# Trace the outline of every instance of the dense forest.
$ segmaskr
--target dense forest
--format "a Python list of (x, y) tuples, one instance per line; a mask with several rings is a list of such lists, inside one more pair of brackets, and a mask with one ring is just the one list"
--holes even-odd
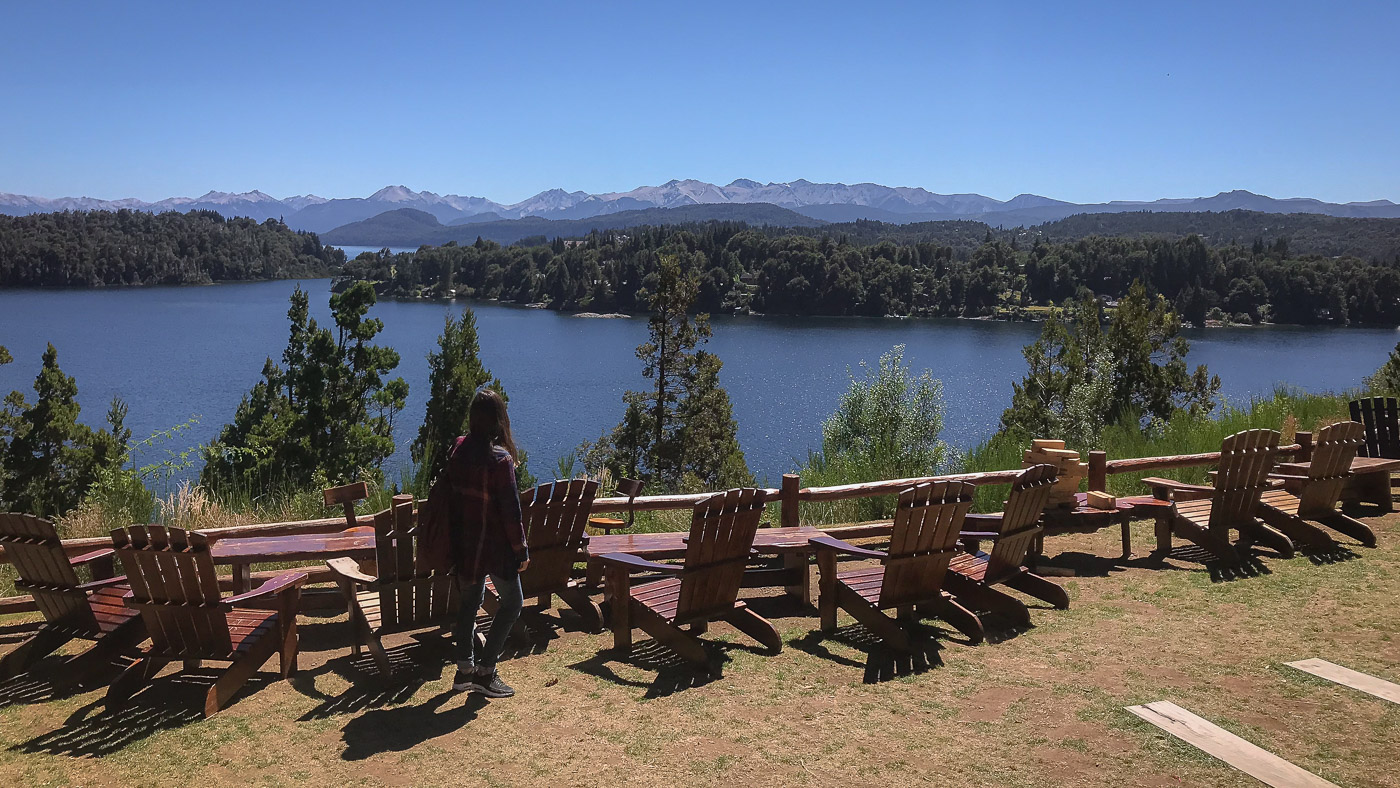
[(454, 295), (595, 311), (644, 311), (661, 255), (674, 254), (701, 279), (696, 308), (713, 313), (740, 311), (802, 315), (995, 316), (1016, 318), (1088, 293), (1113, 301), (1125, 295), (1134, 281), (1142, 281), (1150, 294), (1162, 294), (1184, 318), (1198, 325), (1209, 319), (1239, 322), (1400, 324), (1400, 259), (1327, 258), (1294, 253), (1287, 238), (1212, 246), (1200, 237), (1091, 237), (1069, 242), (1002, 240), (988, 230), (975, 246), (964, 235), (947, 244), (933, 241), (856, 243), (847, 237), (754, 229), (741, 224), (715, 223), (678, 227), (645, 227), (593, 233), (582, 239), (505, 247), (483, 239), (466, 246), (427, 247), (411, 253), (367, 253), (345, 264), (346, 278), (376, 280), (382, 293), (401, 297)]
[(127, 285), (184, 284), (271, 279), (323, 274), (344, 263), (344, 253), (335, 248), (323, 246), (315, 234), (293, 231), (274, 218), (261, 223), (245, 218), (226, 219), (214, 211), (171, 212), (156, 214), (127, 210), (0, 216), (0, 287), (91, 287)]

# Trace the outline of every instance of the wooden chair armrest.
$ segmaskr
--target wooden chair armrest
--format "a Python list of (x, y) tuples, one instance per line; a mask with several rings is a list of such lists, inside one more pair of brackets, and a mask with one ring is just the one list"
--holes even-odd
[(959, 537), (961, 539), (989, 540), (994, 540), (1002, 536), (1001, 532), (993, 531), (975, 531), (961, 530)]
[(377, 578), (364, 573), (354, 559), (349, 557), (339, 557), (327, 560), (326, 564), (330, 570), (341, 577), (358, 584), (371, 585), (377, 583)]
[(279, 595), (298, 589), (310, 578), (305, 572), (289, 571), (275, 576), (252, 591), (222, 599), (220, 607), (226, 611), (242, 603), (261, 597)]
[(1213, 495), (1216, 491), (1214, 487), (1187, 483), (1171, 479), (1155, 477), (1148, 477), (1141, 480), (1143, 484), (1154, 488), (1167, 488), (1171, 490), (1178, 490), (1206, 495)]
[(605, 571), (612, 569), (625, 569), (628, 573), (637, 572), (650, 572), (650, 571), (679, 574), (684, 566), (658, 563), (625, 553), (608, 553), (600, 555), (596, 558), (603, 563)]
[(999, 526), (1004, 517), (1004, 513), (998, 512), (996, 513), (969, 513), (965, 515), (965, 522), (975, 525), (990, 526)]
[(828, 550), (864, 558), (883, 559), (887, 557), (887, 553), (883, 551), (861, 548), (830, 536), (811, 537), (809, 544), (820, 550)]
[(70, 565), (75, 567), (101, 559), (114, 557), (116, 551), (112, 548), (103, 548), (91, 552), (70, 558)]
[(127, 582), (126, 576), (120, 576), (109, 578), (101, 579), (78, 585), (76, 590), (87, 591), (93, 591), (112, 586), (122, 584)]
[(1306, 482), (1311, 481), (1311, 477), (1301, 475), (1278, 473), (1269, 473), (1269, 480), (1291, 481)]

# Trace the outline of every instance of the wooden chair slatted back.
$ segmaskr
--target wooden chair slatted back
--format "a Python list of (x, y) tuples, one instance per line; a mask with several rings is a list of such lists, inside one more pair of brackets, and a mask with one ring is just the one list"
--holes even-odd
[(1353, 421), (1347, 421), (1329, 425), (1317, 431), (1314, 437), (1314, 446), (1308, 472), (1309, 480), (1299, 492), (1299, 514), (1305, 517), (1311, 514), (1325, 514), (1334, 510), (1349, 476), (1352, 463), (1365, 441), (1365, 432), (1363, 424)]
[(1213, 530), (1230, 529), (1253, 518), (1278, 451), (1280, 432), (1268, 429), (1253, 429), (1240, 432), (1228, 437), (1222, 442), (1221, 455), (1214, 481), (1216, 492), (1212, 497), (1209, 527)]
[(968, 482), (927, 482), (904, 490), (899, 494), (891, 538), (884, 564), (879, 606), (886, 609), (927, 601), (938, 594), (951, 559), (955, 551), (964, 519), (972, 504), (976, 487)]
[(1374, 397), (1356, 400), (1349, 403), (1349, 407), (1351, 419), (1362, 424), (1364, 428), (1364, 443), (1360, 450), (1360, 455), (1366, 457), (1395, 459), (1400, 457), (1400, 405), (1394, 397)]
[(381, 629), (387, 631), (417, 628), (443, 619), (456, 609), (458, 590), (452, 573), (438, 573), (420, 569), (417, 562), (417, 523), (413, 496), (405, 494), (393, 497), (390, 508), (374, 514), (375, 542)]
[(985, 582), (994, 583), (1018, 571), (1042, 530), (1039, 522), (1057, 478), (1057, 469), (1048, 463), (1027, 468), (1015, 480), (1005, 505), (999, 536), (991, 547)]
[(219, 607), (221, 600), (216, 572), (207, 539), (203, 534), (156, 525), (118, 528), (111, 532), (114, 548), (126, 572), (132, 591), (132, 600), (139, 609), (156, 651), (187, 658), (227, 658), (233, 648), (226, 614)]
[(587, 543), (586, 527), (593, 502), (599, 490), (598, 482), (585, 479), (572, 479), (543, 484), (520, 495), (530, 557), (530, 566), (521, 576), (523, 594), (528, 597), (565, 584), (570, 577), (579, 552)]
[(0, 513), (0, 543), (19, 575), (16, 588), (29, 592), (46, 621), (52, 624), (97, 631), (98, 625), (84, 591), (77, 589), (81, 581), (66, 555), (53, 523), (35, 516), (19, 513)]
[(681, 585), (675, 621), (679, 623), (729, 612), (736, 601), (755, 535), (764, 509), (765, 491), (753, 488), (740, 488), (714, 494), (694, 506), (681, 579)]

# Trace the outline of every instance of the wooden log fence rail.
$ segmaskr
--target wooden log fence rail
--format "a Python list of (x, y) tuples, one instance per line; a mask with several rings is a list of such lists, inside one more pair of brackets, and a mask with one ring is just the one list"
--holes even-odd
[[(1016, 469), (887, 480), (808, 488), (801, 487), (799, 474), (784, 474), (780, 488), (763, 490), (779, 509), (778, 524), (788, 528), (800, 525), (799, 507), (801, 503), (826, 502), (891, 495), (917, 484), (942, 481), (965, 481), (977, 485), (1009, 484), (1021, 471)], [(1108, 459), (1103, 451), (1090, 451), (1088, 457), (1088, 490), (1106, 490), (1108, 475), (1211, 465), (1219, 460), (1219, 452), (1157, 457)], [(212, 543), (224, 538), (329, 533), (344, 529), (348, 523), (348, 516), (309, 520), (232, 526), (200, 530)], [(624, 497), (599, 498), (594, 500), (590, 511), (595, 514), (625, 511), (660, 511), (689, 509), (713, 493), (639, 496), (631, 501)], [(853, 539), (881, 535), (888, 531), (888, 523), (856, 523), (822, 529), (838, 538)], [(107, 536), (64, 540), (64, 549), (73, 556), (110, 546)], [(1297, 432), (1297, 442), (1280, 448), (1280, 454), (1291, 455), (1295, 461), (1308, 461), (1311, 447), (1311, 433)], [(27, 596), (0, 598), (0, 615), (35, 610), (33, 599)], [(373, 515), (358, 515), (353, 522), (360, 526), (373, 526)], [(9, 563), (9, 559), (0, 548), (0, 563)], [(322, 581), (318, 574), (311, 582)], [(255, 579), (267, 572), (254, 573)]]

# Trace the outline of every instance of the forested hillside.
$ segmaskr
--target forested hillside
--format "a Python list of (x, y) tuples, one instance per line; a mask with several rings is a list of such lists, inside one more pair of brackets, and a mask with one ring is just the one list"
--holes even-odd
[(641, 311), (653, 282), (659, 255), (676, 254), (701, 277), (697, 308), (714, 313), (738, 311), (807, 315), (1016, 316), (1087, 292), (1110, 299), (1122, 297), (1135, 279), (1168, 298), (1185, 318), (1199, 324), (1209, 318), (1247, 322), (1400, 324), (1400, 262), (1297, 255), (1285, 239), (1212, 247), (1201, 238), (1087, 238), (1065, 243), (1005, 241), (988, 234), (975, 246), (963, 233), (954, 244), (929, 241), (859, 243), (846, 236), (785, 234), (727, 223), (685, 226), (594, 233), (576, 242), (557, 239), (547, 245), (503, 247), (490, 241), (422, 249), (415, 253), (362, 255), (346, 264), (346, 277), (376, 280), (386, 294), (404, 296), (458, 294), (521, 303), (545, 303), (557, 309)]
[(88, 287), (134, 285), (179, 284), (270, 279), (323, 274), (345, 262), (341, 250), (324, 246), (314, 234), (292, 231), (278, 220), (226, 219), (214, 211), (171, 212), (156, 214), (130, 210), (0, 216), (0, 287)]

